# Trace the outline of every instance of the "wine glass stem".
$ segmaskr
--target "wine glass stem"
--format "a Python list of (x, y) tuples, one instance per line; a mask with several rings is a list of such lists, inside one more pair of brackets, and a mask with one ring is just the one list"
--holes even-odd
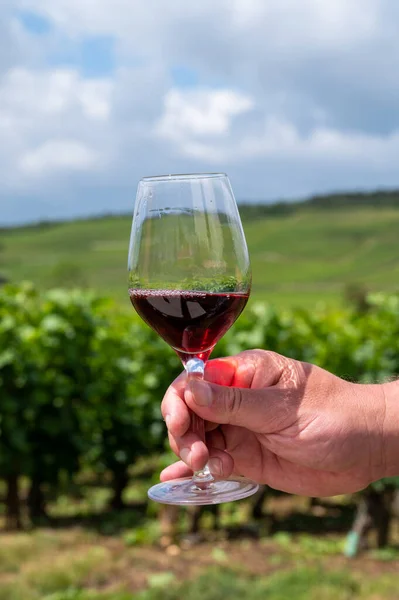
[[(204, 379), (205, 362), (198, 358), (190, 358), (185, 364), (185, 368), (188, 375), (188, 379), (196, 378), (197, 379)], [(210, 472), (208, 465), (206, 464), (202, 469), (194, 472), (193, 479), (194, 484), (204, 489), (214, 480)], [(205, 424), (203, 419), (191, 411), (191, 427), (193, 432), (205, 443)]]

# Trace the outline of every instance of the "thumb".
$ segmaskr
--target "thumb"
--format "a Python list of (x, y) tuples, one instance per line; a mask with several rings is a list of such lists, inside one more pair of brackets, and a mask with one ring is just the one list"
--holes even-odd
[(299, 391), (287, 393), (287, 390), (272, 387), (260, 389), (252, 389), (222, 386), (199, 380), (194, 379), (189, 382), (185, 392), (185, 400), (188, 407), (204, 420), (219, 424), (229, 424), (243, 427), (258, 433), (272, 433), (280, 430), (295, 420), (298, 405), (300, 401)]

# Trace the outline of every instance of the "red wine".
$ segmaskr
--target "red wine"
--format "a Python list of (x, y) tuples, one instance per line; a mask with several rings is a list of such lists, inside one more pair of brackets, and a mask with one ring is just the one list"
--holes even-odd
[(215, 344), (227, 331), (238, 317), (246, 305), (249, 294), (237, 293), (214, 293), (190, 291), (129, 289), (131, 303), (143, 320), (152, 328), (171, 346), (180, 354), (193, 354), (202, 358), (207, 358)]

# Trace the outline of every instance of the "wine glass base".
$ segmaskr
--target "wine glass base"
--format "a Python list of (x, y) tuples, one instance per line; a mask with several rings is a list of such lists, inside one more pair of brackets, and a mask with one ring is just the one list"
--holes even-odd
[(148, 494), (149, 498), (159, 503), (175, 505), (210, 505), (239, 500), (250, 496), (257, 492), (259, 485), (251, 480), (243, 477), (233, 476), (227, 479), (215, 479), (211, 482), (198, 487), (192, 478), (187, 478), (177, 479), (155, 485), (148, 490)]

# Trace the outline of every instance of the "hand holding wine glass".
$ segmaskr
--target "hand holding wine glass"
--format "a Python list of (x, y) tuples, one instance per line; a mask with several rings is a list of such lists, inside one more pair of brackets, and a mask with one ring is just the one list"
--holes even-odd
[[(374, 481), (399, 475), (399, 380), (382, 384), (356, 384), (342, 379), (317, 366), (302, 362), (263, 350), (249, 350), (234, 356), (209, 361), (206, 368), (206, 381), (186, 383), (184, 375), (179, 376), (168, 389), (162, 402), (162, 413), (167, 421), (170, 443), (174, 452), (183, 459), (167, 467), (161, 474), (162, 481), (186, 476), (209, 456), (209, 463), (216, 461), (218, 474), (225, 476), (235, 473), (240, 473), (258, 482), (289, 493), (318, 497), (352, 493), (362, 489)], [(207, 421), (207, 451), (190, 427), (189, 412), (190, 408)]]
[[(131, 302), (138, 313), (178, 354), (190, 379), (203, 377), (206, 362), (217, 342), (233, 324), (244, 308), (250, 294), (251, 274), (247, 247), (237, 207), (228, 178), (223, 174), (196, 174), (192, 175), (174, 175), (143, 178), (139, 185), (133, 220), (129, 252), (129, 291)], [(160, 502), (176, 504), (211, 504), (245, 497), (255, 492), (258, 486), (252, 481), (237, 476), (225, 480), (215, 479), (206, 467), (194, 473), (194, 477), (181, 479), (156, 485), (148, 492), (151, 498)], [(205, 440), (204, 421), (191, 413), (191, 428), (201, 440)]]

